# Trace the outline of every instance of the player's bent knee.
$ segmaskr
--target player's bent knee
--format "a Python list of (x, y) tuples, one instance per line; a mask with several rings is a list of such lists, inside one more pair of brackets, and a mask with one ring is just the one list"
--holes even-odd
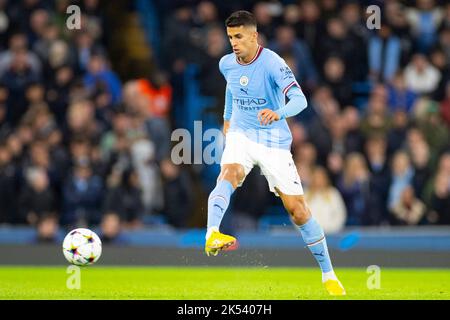
[(230, 182), (235, 190), (244, 177), (245, 175), (244, 170), (238, 167), (229, 167), (224, 169), (221, 173), (219, 177), (219, 180), (226, 180)]
[(245, 175), (245, 172), (241, 165), (231, 165), (223, 169), (223, 171), (220, 176), (219, 180), (226, 180), (230, 182), (233, 186), (236, 189), (240, 182), (244, 179)]

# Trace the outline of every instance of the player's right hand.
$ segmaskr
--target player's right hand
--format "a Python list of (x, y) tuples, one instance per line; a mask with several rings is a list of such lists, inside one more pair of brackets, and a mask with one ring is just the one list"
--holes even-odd
[(270, 109), (262, 109), (258, 114), (258, 120), (259, 120), (261, 125), (265, 125), (269, 124), (269, 125), (274, 121), (278, 121), (280, 118), (278, 114), (274, 111)]

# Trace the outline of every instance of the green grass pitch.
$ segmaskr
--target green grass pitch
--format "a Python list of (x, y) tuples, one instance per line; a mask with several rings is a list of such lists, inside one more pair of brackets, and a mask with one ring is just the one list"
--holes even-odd
[(335, 269), (347, 291), (347, 297), (329, 297), (321, 285), (321, 275), (319, 269), (313, 268), (245, 268), (231, 267), (227, 268), (205, 267), (107, 267), (94, 265), (80, 269), (80, 289), (68, 289), (66, 285), (69, 277), (65, 266), (53, 267), (0, 267), (0, 299), (127, 299), (159, 299), (182, 300), (199, 299), (238, 300), (247, 299), (254, 300), (281, 299), (285, 300), (330, 299), (450, 299), (450, 269), (395, 269), (381, 268), (379, 289), (368, 290), (367, 285), (369, 275), (364, 268)]

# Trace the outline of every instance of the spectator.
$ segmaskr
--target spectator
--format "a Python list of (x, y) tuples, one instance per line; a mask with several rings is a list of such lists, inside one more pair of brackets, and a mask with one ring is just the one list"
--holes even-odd
[(194, 205), (194, 196), (192, 188), (192, 182), (187, 172), (178, 166), (175, 166), (170, 159), (165, 159), (160, 164), (161, 173), (163, 180), (163, 185), (164, 203), (163, 212), (169, 223), (176, 228), (186, 228), (193, 213)]
[[(410, 37), (410, 28), (408, 20), (406, 14), (407, 11), (405, 5), (398, 1), (391, 1), (384, 4), (385, 18), (386, 24), (392, 28), (393, 33), (400, 37), (404, 41), (408, 41)], [(409, 47), (410, 45), (408, 42), (407, 44)]]
[(347, 147), (347, 133), (345, 121), (343, 117), (339, 115), (330, 125), (331, 141), (331, 145), (330, 152), (334, 152), (343, 155), (348, 152)]
[(258, 32), (264, 35), (268, 39), (274, 39), (274, 16), (272, 10), (272, 8), (268, 2), (257, 2), (254, 6), (252, 11), (254, 15), (258, 25)]
[(76, 64), (76, 58), (73, 53), (68, 43), (61, 39), (57, 39), (51, 43), (48, 49), (48, 53), (47, 60), (44, 60), (46, 73), (45, 78), (49, 80), (53, 78), (55, 71), (64, 66), (68, 66), (74, 68)]
[(96, 24), (98, 29), (102, 29), (104, 22), (104, 15), (99, 0), (83, 0), (81, 6), (81, 10), (84, 14), (91, 24)]
[(318, 84), (318, 74), (309, 48), (305, 42), (295, 37), (295, 32), (293, 28), (285, 25), (277, 27), (275, 39), (269, 43), (269, 48), (276, 52), (282, 56), (288, 55), (293, 57), (295, 69), (291, 70), (296, 74), (297, 80), (303, 85), (301, 86), (311, 90)]
[(89, 63), (92, 57), (96, 55), (104, 55), (105, 51), (102, 46), (96, 43), (94, 38), (92, 34), (85, 30), (80, 30), (75, 37), (75, 53), (77, 61), (78, 69), (83, 73), (88, 70)]
[(442, 29), (439, 35), (439, 38), (438, 47), (442, 49), (445, 54), (447, 63), (449, 60), (450, 62), (450, 24)]
[(356, 66), (359, 65), (358, 52), (365, 52), (365, 46), (357, 47), (362, 43), (353, 42), (351, 37), (348, 33), (347, 27), (341, 18), (337, 17), (332, 17), (327, 22), (327, 31), (317, 51), (319, 56), (319, 65), (324, 65), (328, 57), (333, 56), (340, 56), (345, 66), (350, 79), (354, 79), (359, 72)]
[(113, 214), (119, 216), (125, 227), (133, 229), (142, 226), (142, 218), (144, 214), (144, 207), (142, 202), (141, 193), (138, 176), (133, 170), (127, 170), (122, 172), (119, 184), (110, 186), (106, 192), (106, 194), (103, 206), (103, 210), (105, 214)]
[(103, 183), (99, 176), (95, 175), (90, 164), (86, 159), (75, 164), (72, 175), (68, 177), (63, 189), (63, 210), (61, 218), (62, 225), (67, 227), (80, 226), (90, 226), (100, 224), (100, 209), (103, 192)]
[(406, 187), (411, 185), (414, 173), (413, 168), (411, 165), (410, 159), (407, 153), (403, 151), (397, 151), (394, 155), (392, 161), (391, 169), (392, 179), (391, 184), (389, 188), (388, 203), (388, 209), (392, 211), (397, 205), (401, 198), (402, 192)]
[(435, 157), (447, 146), (450, 139), (450, 131), (444, 123), (439, 113), (439, 106), (436, 102), (432, 101), (425, 106), (423, 115), (417, 115), (417, 119), (416, 121), (419, 129), (422, 133), (430, 147), (430, 152), (432, 153), (432, 157)]
[(434, 173), (430, 179), (429, 179), (424, 188), (424, 193), (423, 191), (422, 197), (428, 206), (432, 205), (431, 204), (431, 200), (432, 194), (435, 189), (435, 183), (439, 173), (445, 177), (450, 175), (450, 149), (447, 149), (442, 153), (438, 159), (436, 169), (435, 167)]
[(446, 125), (449, 130), (450, 128), (450, 82), (448, 82), (446, 86), (446, 92), (445, 97), (441, 103), (440, 104), (440, 114), (442, 119)]
[[(366, 25), (366, 22), (363, 16), (363, 10), (361, 4), (356, 1), (350, 1), (343, 4), (339, 14), (346, 25), (353, 42), (359, 42), (358, 47), (361, 48), (365, 47), (365, 43), (366, 43), (370, 36), (370, 29), (369, 31)], [(354, 53), (359, 56), (361, 60), (357, 60), (364, 62), (364, 66), (368, 63), (364, 58), (366, 55), (365, 51), (360, 53)], [(368, 70), (363, 70), (366, 68), (361, 68), (361, 76), (365, 76)]]
[(388, 132), (387, 136), (388, 148), (388, 155), (390, 156), (402, 147), (406, 138), (409, 123), (408, 119), (408, 115), (403, 111), (397, 111), (393, 113), (392, 122), (392, 126)]
[(103, 160), (110, 164), (120, 160), (122, 157), (126, 159), (123, 160), (127, 162), (126, 158), (129, 158), (129, 146), (132, 141), (131, 132), (131, 121), (128, 115), (124, 110), (121, 109), (117, 110), (112, 118), (112, 130), (104, 133), (101, 138), (100, 144), (102, 155)]
[(45, 28), (48, 24), (50, 19), (49, 14), (47, 10), (43, 8), (39, 8), (32, 11), (29, 18), (28, 29), (28, 38), (31, 48), (37, 40), (43, 36)]
[(4, 51), (7, 44), (8, 33), (11, 24), (7, 13), (8, 8), (8, 3), (5, 1), (1, 1), (0, 4), (0, 21), (2, 22), (0, 25), (0, 50)]
[(69, 148), (70, 153), (71, 165), (72, 166), (83, 161), (90, 161), (91, 159), (90, 154), (91, 156), (91, 142), (88, 140), (81, 137), (77, 137), (70, 141)]
[(146, 214), (151, 214), (161, 209), (163, 205), (163, 196), (164, 198), (162, 187), (161, 176), (155, 160), (155, 147), (153, 142), (148, 139), (144, 134), (136, 138), (130, 148), (130, 152), (132, 161), (132, 165), (137, 172), (142, 190), (142, 199), (145, 209)]
[(300, 122), (299, 122), (292, 119), (288, 121), (288, 125), (290, 130), (292, 134), (292, 148), (293, 150), (297, 150), (303, 143), (305, 143), (308, 137), (308, 134), (304, 125)]
[(194, 26), (192, 30), (193, 39), (193, 44), (198, 47), (202, 47), (205, 39), (210, 31), (212, 29), (216, 26), (222, 22), (218, 22), (218, 11), (216, 5), (211, 1), (207, 0), (203, 0), (199, 2), (194, 11), (193, 20)]
[(65, 129), (65, 142), (69, 141), (75, 137), (84, 137), (92, 141), (98, 141), (103, 129), (100, 124), (95, 118), (95, 112), (93, 104), (90, 100), (82, 100), (73, 103), (69, 106), (67, 114), (67, 126)]
[[(304, 11), (302, 15), (300, 15), (300, 8), (298, 4), (290, 3), (292, 4), (286, 4), (284, 7), (283, 14), (282, 23), (291, 27), (295, 30), (299, 27), (301, 18), (305, 19), (304, 18)], [(303, 0), (302, 4), (306, 2), (304, 1)]]
[(335, 152), (331, 152), (327, 157), (326, 162), (326, 166), (330, 176), (331, 180), (333, 183), (333, 185), (337, 185), (338, 182), (343, 172), (344, 166), (344, 157), (342, 154)]
[(432, 98), (437, 101), (443, 100), (445, 96), (445, 89), (446, 85), (450, 82), (450, 60), (448, 61), (445, 54), (443, 50), (439, 48), (435, 48), (431, 53), (430, 60), (433, 66), (437, 68), (440, 74), (442, 75), (436, 89), (432, 94)]
[(33, 106), (37, 106), (46, 104), (45, 99), (45, 89), (43, 85), (39, 83), (35, 82), (37, 83), (30, 83), (28, 87), (26, 89), (25, 94), (29, 108), (33, 108)]
[(384, 3), (384, 10), (383, 17), (385, 17), (386, 22), (392, 29), (393, 34), (400, 39), (401, 50), (400, 65), (403, 66), (408, 62), (410, 57), (413, 50), (413, 41), (411, 38), (410, 25), (406, 16), (406, 12), (407, 12), (405, 4), (404, 4), (399, 1), (390, 1)]
[(342, 113), (342, 119), (345, 126), (346, 134), (346, 152), (350, 153), (351, 152), (357, 152), (363, 150), (364, 137), (360, 130), (361, 120), (360, 114), (357, 108), (353, 106), (349, 105), (350, 106), (346, 106)]
[[(325, 26), (322, 19), (320, 19), (321, 15), (321, 10), (318, 3), (312, 0), (301, 1), (299, 9), (297, 9), (300, 13), (301, 18), (300, 22), (296, 27), (297, 36), (302, 39), (304, 39), (311, 51), (314, 53), (318, 52), (321, 39), (321, 37), (325, 32)], [(320, 66), (320, 61), (315, 53), (312, 58), (315, 59), (315, 64)]]
[(382, 23), (380, 28), (370, 39), (368, 43), (368, 54), (370, 78), (376, 82), (380, 81), (385, 82), (391, 81), (398, 70), (400, 62), (401, 52), (401, 46), (400, 39), (392, 32), (392, 28), (386, 23)]
[(26, 51), (22, 51), (16, 52), (12, 57), (11, 65), (3, 74), (0, 80), (9, 90), (8, 113), (8, 119), (14, 126), (18, 122), (20, 118), (26, 111), (25, 94), (26, 88), (32, 83), (39, 81), (39, 74), (34, 71), (33, 70), (27, 60)]
[(370, 176), (364, 157), (358, 153), (352, 153), (346, 156), (343, 172), (337, 184), (338, 189), (342, 195), (347, 209), (347, 219), (346, 225), (350, 226), (355, 225), (365, 225), (368, 223), (367, 210), (369, 208), (370, 182)]
[(54, 128), (48, 131), (46, 138), (45, 137), (51, 162), (55, 171), (56, 180), (56, 188), (58, 192), (58, 197), (60, 197), (61, 186), (63, 182), (63, 178), (66, 174), (70, 167), (70, 161), (69, 153), (67, 149), (63, 144), (62, 138), (62, 133), (58, 128)]
[(367, 158), (369, 168), (371, 175), (371, 202), (370, 211), (372, 212), (373, 224), (377, 225), (387, 223), (388, 212), (386, 208), (391, 177), (388, 163), (387, 146), (387, 142), (384, 136), (375, 135), (368, 138), (365, 145), (365, 154)]
[(412, 29), (412, 33), (416, 48), (419, 51), (426, 54), (436, 40), (437, 34), (437, 30), (443, 18), (443, 13), (441, 8), (437, 6), (434, 0), (417, 0), (417, 7), (410, 7), (407, 11), (406, 16)]
[(391, 112), (399, 111), (403, 111), (409, 114), (412, 110), (416, 101), (417, 95), (410, 89), (406, 85), (403, 73), (398, 71), (393, 78), (391, 83), (387, 85), (388, 95), (388, 105)]
[(312, 180), (310, 186), (305, 194), (305, 198), (311, 211), (324, 230), (325, 234), (330, 234), (338, 232), (342, 230), (345, 224), (346, 216), (347, 214), (344, 202), (338, 190), (333, 187), (330, 183), (330, 181), (324, 168), (320, 167), (316, 167), (313, 171)]
[(447, 3), (444, 9), (445, 11), (443, 19), (439, 28), (439, 31), (441, 31), (449, 27), (450, 27), (450, 4)]
[(322, 11), (322, 16), (327, 20), (331, 19), (337, 15), (338, 11), (338, 1), (336, 0), (322, 0), (318, 2), (320, 2), (320, 4)]
[(313, 144), (309, 142), (306, 142), (298, 146), (294, 154), (294, 161), (302, 181), (301, 180), (302, 186), (305, 191), (308, 190), (311, 183), (313, 169), (316, 165), (317, 157), (317, 150)]
[(50, 157), (49, 149), (47, 143), (43, 140), (35, 140), (29, 147), (27, 156), (22, 163), (23, 170), (25, 171), (31, 168), (38, 168), (44, 170), (46, 172), (52, 187), (56, 186), (59, 182), (60, 177), (56, 168)]
[(192, 42), (191, 30), (193, 26), (193, 13), (191, 8), (186, 4), (179, 4), (175, 9), (172, 15), (165, 22), (164, 30), (166, 30), (162, 43), (163, 52), (165, 52), (162, 63), (165, 68), (169, 70), (171, 74), (180, 74), (183, 72), (188, 61), (191, 61), (193, 57), (198, 51)]
[(8, 122), (7, 121), (7, 115), (8, 109), (6, 101), (7, 101), (8, 97), (8, 89), (0, 85), (0, 139), (4, 139), (5, 138), (12, 132), (12, 128)]
[(155, 161), (160, 162), (165, 158), (170, 156), (171, 146), (171, 133), (170, 126), (167, 119), (162, 118), (158, 117), (149, 117), (145, 122), (145, 127), (147, 135), (154, 141), (159, 142), (155, 144)]
[(45, 140), (53, 130), (57, 128), (53, 115), (51, 113), (46, 103), (42, 103), (32, 105), (24, 116), (23, 115), (22, 121), (30, 123), (35, 139), (41, 139)]
[(17, 169), (12, 160), (12, 153), (8, 147), (5, 143), (0, 143), (0, 224), (7, 224), (15, 222), (15, 223), (19, 222), (16, 211), (17, 210), (16, 197), (15, 197), (17, 186)]
[(383, 97), (374, 94), (369, 98), (368, 106), (366, 110), (366, 114), (363, 119), (361, 125), (361, 130), (365, 137), (375, 134), (376, 135), (386, 135), (392, 127), (392, 120), (387, 108), (386, 99)]
[(19, 200), (22, 219), (21, 220), (26, 222), (31, 225), (37, 226), (39, 221), (45, 216), (57, 214), (56, 209), (56, 202), (55, 195), (52, 189), (50, 188), (49, 179), (45, 170), (36, 168), (32, 168), (27, 173), (27, 185), (23, 190), (20, 196), (20, 200)]
[(10, 36), (9, 43), (9, 47), (7, 51), (0, 53), (0, 77), (2, 77), (12, 66), (14, 62), (14, 57), (18, 54), (22, 53), (24, 55), (23, 59), (24, 59), (26, 65), (29, 66), (33, 74), (40, 75), (42, 70), (42, 65), (40, 61), (38, 56), (33, 52), (29, 50), (28, 41), (26, 35), (22, 33), (16, 33)]
[(172, 88), (169, 82), (166, 74), (162, 72), (155, 72), (152, 81), (148, 81), (147, 79), (138, 79), (138, 89), (141, 94), (145, 95), (148, 99), (148, 111), (151, 116), (156, 117), (160, 117), (164, 118), (168, 117), (172, 101)]
[(449, 188), (450, 174), (443, 170), (436, 173), (436, 177), (434, 181), (434, 188), (433, 192), (431, 196), (430, 207), (431, 212), (428, 216), (428, 221), (435, 224), (446, 225), (450, 225), (450, 186)]
[(431, 65), (425, 56), (421, 54), (415, 54), (412, 58), (410, 63), (406, 67), (404, 71), (406, 86), (417, 94), (421, 95), (425, 95), (433, 93), (436, 89), (438, 85), (441, 78), (441, 75), (438, 69)]
[(107, 105), (113, 105), (119, 103), (121, 100), (121, 86), (120, 81), (116, 74), (107, 68), (107, 63), (104, 57), (98, 54), (91, 56), (88, 65), (88, 69), (86, 74), (84, 77), (84, 83), (91, 95), (95, 95), (101, 93), (106, 94), (109, 100)]
[(70, 90), (74, 82), (74, 78), (75, 76), (74, 71), (71, 67), (67, 66), (62, 66), (56, 70), (50, 82), (49, 87), (46, 93), (46, 99), (53, 114), (58, 124), (62, 127), (66, 125), (66, 114), (69, 103)]
[(216, 5), (212, 2), (207, 0), (203, 0), (197, 5), (195, 18), (194, 19), (197, 26), (202, 27), (207, 27), (211, 25), (214, 25), (218, 23), (218, 13)]
[[(421, 197), (424, 188), (431, 175), (430, 169), (431, 157), (430, 148), (423, 137), (419, 130), (410, 129), (408, 133), (408, 143), (407, 143), (409, 152), (414, 170), (414, 175), (412, 181), (412, 187), (414, 188), (414, 192), (417, 196)], [(415, 139), (413, 135), (417, 135)]]
[(402, 190), (400, 199), (392, 209), (392, 213), (395, 220), (395, 224), (406, 225), (417, 225), (421, 220), (424, 216), (426, 212), (426, 208), (423, 202), (419, 199), (415, 197), (414, 190), (411, 186), (408, 186)]
[(37, 233), (36, 242), (41, 243), (57, 243), (58, 239), (58, 233), (59, 227), (58, 222), (58, 217), (53, 214), (46, 214), (41, 216), (37, 223)]
[(200, 88), (200, 92), (204, 95), (214, 97), (221, 102), (221, 107), (223, 107), (224, 98), (223, 97), (223, 89), (226, 84), (225, 80), (218, 67), (219, 61), (227, 52), (229, 44), (226, 39), (226, 35), (221, 27), (216, 26), (209, 29), (205, 37), (206, 42), (203, 46), (201, 54), (201, 61), (198, 62), (199, 66), (199, 71), (198, 76)]
[[(18, 161), (19, 157), (21, 159), (25, 158), (26, 154), (24, 153), (30, 145), (33, 139), (33, 133), (30, 125), (26, 124), (27, 123), (22, 123), (16, 129), (13, 135), (10, 135), (10, 138), (13, 137), (17, 138), (17, 141), (14, 141), (14, 139), (10, 139), (8, 140), (13, 140), (13, 143), (9, 144), (11, 145), (11, 151), (15, 153), (14, 155)], [(20, 155), (19, 152), (23, 152)]]
[[(48, 61), (49, 57), (50, 48), (52, 44), (60, 38), (60, 32), (56, 24), (48, 23), (42, 32), (41, 36), (37, 39), (32, 47), (33, 52), (35, 52), (41, 61)], [(44, 64), (44, 72), (46, 68)]]
[(346, 67), (343, 60), (337, 56), (331, 56), (326, 59), (323, 69), (324, 75), (324, 84), (332, 89), (334, 96), (341, 106), (351, 105), (353, 102), (351, 82), (346, 73)]
[(119, 215), (114, 213), (107, 213), (102, 216), (102, 220), (100, 225), (100, 229), (99, 236), (103, 243), (107, 244), (122, 245), (128, 243), (128, 238), (124, 235)]
[(308, 136), (313, 144), (316, 146), (318, 154), (318, 162), (323, 165), (327, 157), (330, 150), (330, 125), (339, 114), (339, 103), (334, 99), (330, 89), (324, 86), (317, 89), (312, 99), (311, 103), (313, 107), (318, 115), (318, 117), (313, 118), (311, 122), (308, 125)]

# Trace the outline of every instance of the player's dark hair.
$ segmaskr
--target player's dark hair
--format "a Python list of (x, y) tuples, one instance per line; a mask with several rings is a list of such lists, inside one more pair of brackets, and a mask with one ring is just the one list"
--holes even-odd
[(233, 13), (226, 19), (225, 23), (226, 27), (231, 27), (248, 26), (252, 26), (256, 27), (257, 23), (255, 18), (253, 14), (249, 12), (244, 10), (240, 10)]

